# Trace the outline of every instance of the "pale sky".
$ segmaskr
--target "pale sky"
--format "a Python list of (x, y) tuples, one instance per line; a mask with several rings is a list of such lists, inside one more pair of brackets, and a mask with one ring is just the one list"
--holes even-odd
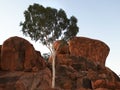
[(120, 35), (120, 0), (10, 0), (0, 0), (0, 43), (2, 46), (3, 41), (10, 37), (15, 36), (19, 36), (24, 38), (28, 40), (34, 45), (35, 49), (40, 51), (43, 53), (47, 52), (47, 49), (40, 44), (38, 43), (36, 43), (29, 38), (24, 36), (23, 35), (21, 31), (21, 27), (19, 26), (20, 22), (24, 20), (24, 17), (23, 12), (28, 8), (30, 4), (33, 5), (33, 3), (37, 3), (46, 7), (47, 6), (49, 6), (58, 9), (62, 8), (66, 13), (68, 16), (69, 17), (73, 15), (78, 19), (78, 25), (80, 29), (79, 32), (78, 36), (82, 36), (100, 40), (106, 43), (110, 48), (110, 52), (107, 58), (106, 62), (106, 66), (113, 70), (115, 73), (120, 74), (120, 56), (119, 58), (120, 50), (120, 39), (119, 41)]

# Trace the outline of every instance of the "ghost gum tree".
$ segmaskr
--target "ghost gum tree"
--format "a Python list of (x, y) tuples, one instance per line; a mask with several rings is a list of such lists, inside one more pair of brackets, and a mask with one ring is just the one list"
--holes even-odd
[(54, 8), (48, 7), (43, 7), (42, 5), (36, 4), (32, 4), (34, 5), (29, 5), (28, 9), (24, 11), (24, 15), (25, 19), (23, 23), (22, 21), (20, 24), (22, 27), (22, 31), (24, 35), (29, 37), (33, 40), (35, 41), (39, 41), (49, 49), (51, 53), (52, 59), (52, 88), (55, 88), (55, 61), (56, 53), (54, 49), (53, 44), (56, 40), (62, 40), (66, 41), (70, 39), (71, 37), (76, 36), (79, 30), (78, 26), (77, 25), (77, 21), (76, 17), (72, 16), (68, 19), (66, 14), (64, 10), (60, 9), (61, 10), (58, 10)]

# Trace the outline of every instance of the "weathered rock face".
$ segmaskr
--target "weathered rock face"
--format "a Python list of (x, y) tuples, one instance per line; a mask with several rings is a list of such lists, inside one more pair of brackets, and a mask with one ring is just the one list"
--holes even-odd
[(10, 38), (5, 41), (4, 42), (1, 49), (1, 69), (4, 70), (16, 71), (23, 70), (29, 71), (32, 70), (33, 67), (37, 67), (38, 68), (37, 66), (39, 66), (39, 62), (41, 61), (43, 62), (42, 64), (44, 67), (45, 62), (41, 59), (40, 58), (36, 52), (33, 46), (26, 40), (22, 38), (18, 37), (12, 37)]
[[(61, 90), (99, 90), (119, 90), (120, 86), (120, 78), (113, 72), (109, 69), (110, 68), (105, 67), (105, 61), (109, 52), (109, 47), (104, 43), (98, 40), (95, 40), (83, 37), (75, 37), (69, 41), (69, 48), (68, 52), (61, 53), (65, 50), (62, 48), (60, 48), (58, 52), (57, 48), (56, 58), (56, 88), (60, 89)], [(60, 44), (60, 41), (56, 42), (55, 43), (55, 47), (59, 48)], [(49, 63), (53, 62), (52, 61), (51, 57), (49, 60)], [(67, 43), (66, 45), (68, 46)]]
[[(76, 42), (78, 40), (73, 40), (76, 41), (75, 45), (69, 43), (69, 45), (69, 47), (67, 43), (61, 45), (60, 41), (55, 42), (54, 45), (56, 52), (56, 78), (55, 89), (51, 89), (52, 76), (51, 63), (47, 63), (47, 66), (39, 51), (35, 51), (33, 47), (29, 42), (18, 37), (14, 37), (13, 39), (12, 37), (12, 43), (9, 42), (11, 42), (11, 38), (5, 41), (2, 47), (1, 53), (2, 57), (1, 64), (2, 62), (2, 71), (0, 71), (0, 90), (120, 90), (120, 78), (112, 71), (104, 65), (100, 65), (105, 63), (106, 62), (103, 63), (103, 61), (101, 61), (104, 57), (104, 62), (105, 60), (109, 51), (109, 48), (104, 43), (99, 41), (83, 38), (85, 40), (81, 41), (81, 43), (84, 47), (82, 47), (82, 45), (79, 45), (80, 43)], [(91, 55), (95, 55), (92, 51), (98, 50), (96, 54), (96, 59), (89, 55), (90, 51), (89, 52), (87, 57), (87, 50), (91, 50), (91, 51)], [(98, 56), (98, 52), (102, 53), (102, 56)], [(20, 44), (21, 40), (24, 40), (21, 42), (25, 44)], [(25, 46), (25, 48), (21, 50), (22, 47)], [(16, 38), (19, 38), (16, 43)], [(24, 72), (20, 70), (25, 69)], [(95, 48), (92, 46), (96, 45), (96, 47)], [(105, 49), (106, 47), (106, 51), (102, 50), (103, 49)], [(70, 45), (73, 45), (71, 49)], [(80, 51), (78, 50), (82, 50), (82, 54)], [(100, 62), (97, 65), (96, 62)], [(77, 46), (78, 48), (79, 49), (75, 49)], [(26, 53), (22, 55), (21, 54), (21, 53)], [(18, 62), (20, 61), (18, 60), (22, 61), (24, 62)], [(10, 70), (8, 71), (3, 71), (5, 70)], [(22, 60), (21, 56), (22, 57), (24, 58)], [(89, 43), (91, 43), (90, 45), (89, 47)], [(87, 49), (85, 49), (85, 45)], [(16, 67), (19, 66), (20, 68)], [(85, 41), (85, 43), (82, 42)], [(108, 48), (108, 52), (107, 49), (107, 47)], [(8, 43), (5, 42), (7, 41)], [(72, 42), (74, 41), (69, 41)], [(70, 53), (69, 51), (70, 48)], [(79, 51), (74, 51), (77, 50)], [(6, 56), (5, 54), (6, 51)], [(18, 70), (20, 71), (15, 71)], [(25, 72), (28, 71), (30, 72)]]
[(67, 43), (67, 42), (61, 40), (57, 40), (59, 41), (54, 42), (53, 46), (56, 51), (56, 53), (63, 54), (69, 54), (69, 47)]
[(69, 45), (70, 54), (76, 56), (81, 56), (93, 61), (94, 62), (99, 63), (97, 64), (105, 65), (105, 62), (107, 57), (109, 53), (109, 49), (110, 50), (108, 46), (103, 42), (101, 41), (88, 38), (84, 37), (76, 37), (72, 38), (69, 42), (68, 41)]
[[(59, 41), (54, 42), (53, 46), (55, 50), (56, 54), (56, 59), (57, 57), (56, 64), (61, 64), (66, 63), (66, 59), (63, 59), (63, 58), (68, 56), (69, 58), (69, 47), (67, 43), (67, 42), (61, 40), (57, 40)], [(51, 63), (52, 63), (52, 57), (50, 55), (48, 62)], [(62, 59), (61, 60), (61, 58), (62, 58)], [(67, 60), (68, 60), (68, 59), (67, 58)]]
[[(69, 41), (67, 45), (67, 43), (63, 43), (61, 40), (57, 41), (54, 43), (54, 47), (56, 51), (57, 55), (56, 55), (58, 59), (56, 62), (57, 63), (65, 63), (66, 59), (60, 59), (66, 57), (67, 57), (71, 55), (72, 56), (78, 56), (83, 57), (94, 62), (94, 63), (98, 64), (102, 66), (105, 66), (105, 62), (110, 50), (109, 48), (104, 42), (97, 40), (84, 37), (75, 37), (70, 40)], [(52, 62), (51, 57), (49, 60), (50, 64)]]
[(48, 68), (44, 68), (44, 69), (38, 72), (25, 72), (21, 71), (11, 72), (5, 72), (1, 74), (0, 75), (0, 90), (50, 90), (47, 88), (51, 88), (51, 72)]
[(18, 82), (15, 83), (15, 88), (21, 90), (42, 90), (40, 89), (45, 90), (46, 90), (51, 87), (51, 71), (47, 68), (44, 69), (38, 72), (34, 73), (29, 73), (31, 72), (27, 73), (26, 73), (19, 78), (20, 79), (16, 81)]
[[(106, 90), (119, 90), (120, 88), (120, 78), (108, 68), (106, 67), (104, 67), (104, 68), (95, 64), (90, 60), (84, 59), (86, 58), (80, 57), (71, 56), (68, 58), (71, 58), (73, 62), (69, 66), (64, 64), (65, 65), (57, 65), (56, 68), (56, 87), (60, 88), (64, 90), (104, 90), (104, 89)], [(105, 88), (103, 89), (99, 89), (101, 88)]]

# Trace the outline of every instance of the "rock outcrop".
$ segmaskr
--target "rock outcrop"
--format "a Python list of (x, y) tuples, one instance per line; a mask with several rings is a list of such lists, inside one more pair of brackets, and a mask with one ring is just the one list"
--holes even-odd
[(46, 90), (50, 88), (51, 86), (51, 71), (47, 68), (46, 68), (42, 70), (37, 72), (37, 73), (30, 72), (26, 72), (22, 75), (21, 76), (17, 81), (16, 83), (15, 81), (15, 88), (21, 90)]
[(33, 45), (26, 40), (22, 38), (15, 36), (17, 37), (11, 37), (5, 41), (4, 42), (1, 49), (1, 69), (4, 70), (15, 71), (19, 71), (24, 70), (29, 71), (36, 67), (36, 68), (40, 69), (38, 68), (43, 68), (45, 66), (45, 62), (41, 56), (39, 56), (40, 54), (38, 55), (33, 46)]
[(65, 42), (61, 41), (61, 40), (54, 43), (54, 47), (56, 51), (56, 78), (55, 89), (51, 89), (52, 76), (51, 63), (52, 61), (50, 57), (49, 62), (49, 63), (45, 62), (45, 61), (42, 57), (39, 51), (36, 51), (32, 45), (26, 40), (22, 38), (18, 37), (11, 37), (4, 42), (1, 49), (1, 61), (0, 82), (0, 90), (120, 90), (120, 78), (111, 70), (107, 67), (105, 66), (105, 62), (108, 54), (109, 52), (109, 47), (104, 43), (98, 40), (91, 39), (83, 37), (75, 37), (70, 40), (68, 44)]
[(70, 39), (68, 43), (69, 45), (70, 54), (76, 56), (81, 56), (87, 58), (85, 59), (93, 60), (93, 62), (100, 63), (98, 64), (105, 65), (105, 62), (110, 50), (108, 46), (103, 42), (99, 40), (92, 39), (84, 37), (75, 37), (71, 39), (71, 41)]
[[(56, 49), (56, 86), (57, 88), (61, 88), (64, 90), (115, 90), (113, 89), (118, 90), (120, 89), (120, 78), (112, 71), (109, 68), (105, 67), (105, 63), (107, 56), (109, 53), (109, 47), (103, 42), (99, 40), (90, 39), (85, 37), (73, 37), (68, 43), (64, 44), (61, 43), (63, 43), (62, 41), (58, 41), (54, 43), (54, 47), (60, 48), (61, 49)], [(50, 57), (49, 59), (49, 63), (52, 63), (52, 59)], [(65, 50), (67, 50), (67, 52), (65, 52), (62, 47), (64, 47)], [(62, 52), (64, 51), (64, 53)], [(64, 46), (61, 46), (62, 45)]]
[(0, 72), (0, 90), (49, 90), (50, 87), (51, 89), (51, 71), (47, 68), (45, 68), (37, 72), (25, 72), (21, 71), (9, 72)]
[(69, 47), (67, 43), (68, 42), (66, 42), (63, 40), (59, 40), (55, 42), (54, 42), (53, 46), (56, 52), (56, 53), (60, 54), (58, 53), (65, 54), (69, 54)]
[[(100, 90), (98, 89), (102, 90), (106, 89), (107, 90), (119, 90), (120, 88), (120, 78), (108, 68), (106, 67), (102, 68), (104, 67), (98, 66), (91, 61), (86, 59), (82, 57), (78, 57), (72, 56), (70, 57), (73, 61), (70, 66), (66, 65), (57, 65), (56, 68), (56, 87), (60, 88), (64, 90)], [(100, 88), (104, 88), (105, 89), (100, 89)]]

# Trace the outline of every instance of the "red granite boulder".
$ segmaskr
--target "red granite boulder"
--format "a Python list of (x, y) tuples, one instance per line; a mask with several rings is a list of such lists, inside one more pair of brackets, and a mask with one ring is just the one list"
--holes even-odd
[[(55, 53), (56, 53), (56, 64), (68, 64), (68, 58), (69, 58), (69, 47), (68, 45), (67, 42), (63, 41), (63, 40), (58, 40), (58, 41), (56, 41), (53, 43), (53, 46), (55, 50)], [(52, 56), (50, 56), (48, 61), (49, 63), (52, 63)], [(66, 58), (67, 58), (67, 59)], [(66, 61), (67, 60), (67, 61)]]
[(18, 71), (10, 72), (6, 71), (5, 73), (5, 71), (1, 73), (0, 71), (0, 90), (50, 90), (47, 88), (51, 88), (51, 71), (47, 68), (45, 68), (37, 72), (28, 72)]
[(69, 54), (69, 47), (67, 43), (68, 42), (66, 42), (62, 40), (57, 40), (59, 41), (55, 41), (53, 45), (54, 49), (55, 49), (56, 53), (63, 54)]
[(73, 37), (71, 40), (70, 39), (68, 43), (69, 45), (70, 54), (76, 56), (81, 56), (93, 61), (94, 62), (95, 62), (104, 66), (105, 64), (105, 62), (110, 50), (108, 46), (103, 42), (99, 40), (92, 39), (84, 37)]
[(43, 59), (41, 60), (40, 59), (41, 56), (38, 57), (38, 56), (32, 44), (26, 40), (20, 37), (14, 36), (16, 37), (11, 37), (9, 38), (5, 41), (4, 42), (1, 49), (1, 69), (3, 70), (7, 70), (14, 71), (19, 70), (17, 71), (22, 70), (28, 71), (32, 70), (33, 67), (37, 67), (40, 61), (42, 61), (43, 61), (42, 64), (46, 63), (45, 62)]
[(46, 69), (41, 70), (38, 72), (37, 73), (29, 72), (26, 73), (26, 72), (16, 81), (15, 86), (16, 90), (42, 90), (40, 89), (44, 90), (48, 90), (48, 88), (51, 88), (51, 72), (48, 68), (44, 68)]
[[(2, 48), (4, 52), (2, 55), (6, 56), (5, 55), (5, 49), (7, 54), (6, 54), (8, 58), (2, 59), (7, 61), (3, 63), (3, 60), (2, 62), (2, 66), (3, 64), (8, 62), (8, 67), (2, 67), (2, 69), (7, 70), (11, 70), (9, 71), (0, 71), (0, 90), (120, 90), (120, 78), (111, 70), (104, 65), (105, 63), (106, 58), (109, 52), (109, 49), (107, 45), (100, 41), (82, 37), (81, 38), (75, 37), (78, 40), (71, 39), (69, 45), (70, 53), (68, 53), (69, 50), (65, 48), (56, 49), (57, 48), (59, 48), (59, 43), (54, 44), (54, 45), (56, 52), (56, 68), (55, 85), (55, 89), (51, 89), (52, 77), (52, 68), (50, 63), (47, 63), (47, 66), (39, 51), (35, 51), (33, 47), (32, 46), (32, 50), (27, 50), (28, 46), (29, 48), (31, 46), (25, 44), (25, 49), (22, 49), (26, 54), (21, 55), (21, 53), (19, 54), (14, 54), (19, 52), (21, 49), (19, 49), (15, 47), (19, 47), (19, 44), (16, 45), (14, 39), (14, 47), (13, 48), (12, 44), (8, 43), (6, 45), (7, 48), (3, 47)], [(29, 72), (18, 71), (10, 72), (12, 70), (22, 70), (19, 68), (17, 68), (16, 64), (20, 67), (22, 64), (23, 68), (23, 69), (28, 67), (29, 66), (31, 67), (25, 70), (29, 70)], [(22, 60), (21, 57), (25, 58), (23, 63), (17, 61)], [(8, 52), (7, 50), (11, 50), (9, 52), (11, 52), (10, 56)], [(27, 67), (25, 67), (25, 63), (27, 63)], [(8, 48), (7, 45), (11, 47), (12, 48)], [(26, 61), (26, 56), (27, 54), (27, 59)], [(32, 57), (33, 58), (33, 57), (35, 58), (31, 60)], [(31, 57), (29, 61), (29, 57)], [(97, 54), (100, 53), (100, 55)], [(12, 62), (16, 61), (15, 62), (15, 63)], [(13, 67), (14, 64), (14, 69)]]

